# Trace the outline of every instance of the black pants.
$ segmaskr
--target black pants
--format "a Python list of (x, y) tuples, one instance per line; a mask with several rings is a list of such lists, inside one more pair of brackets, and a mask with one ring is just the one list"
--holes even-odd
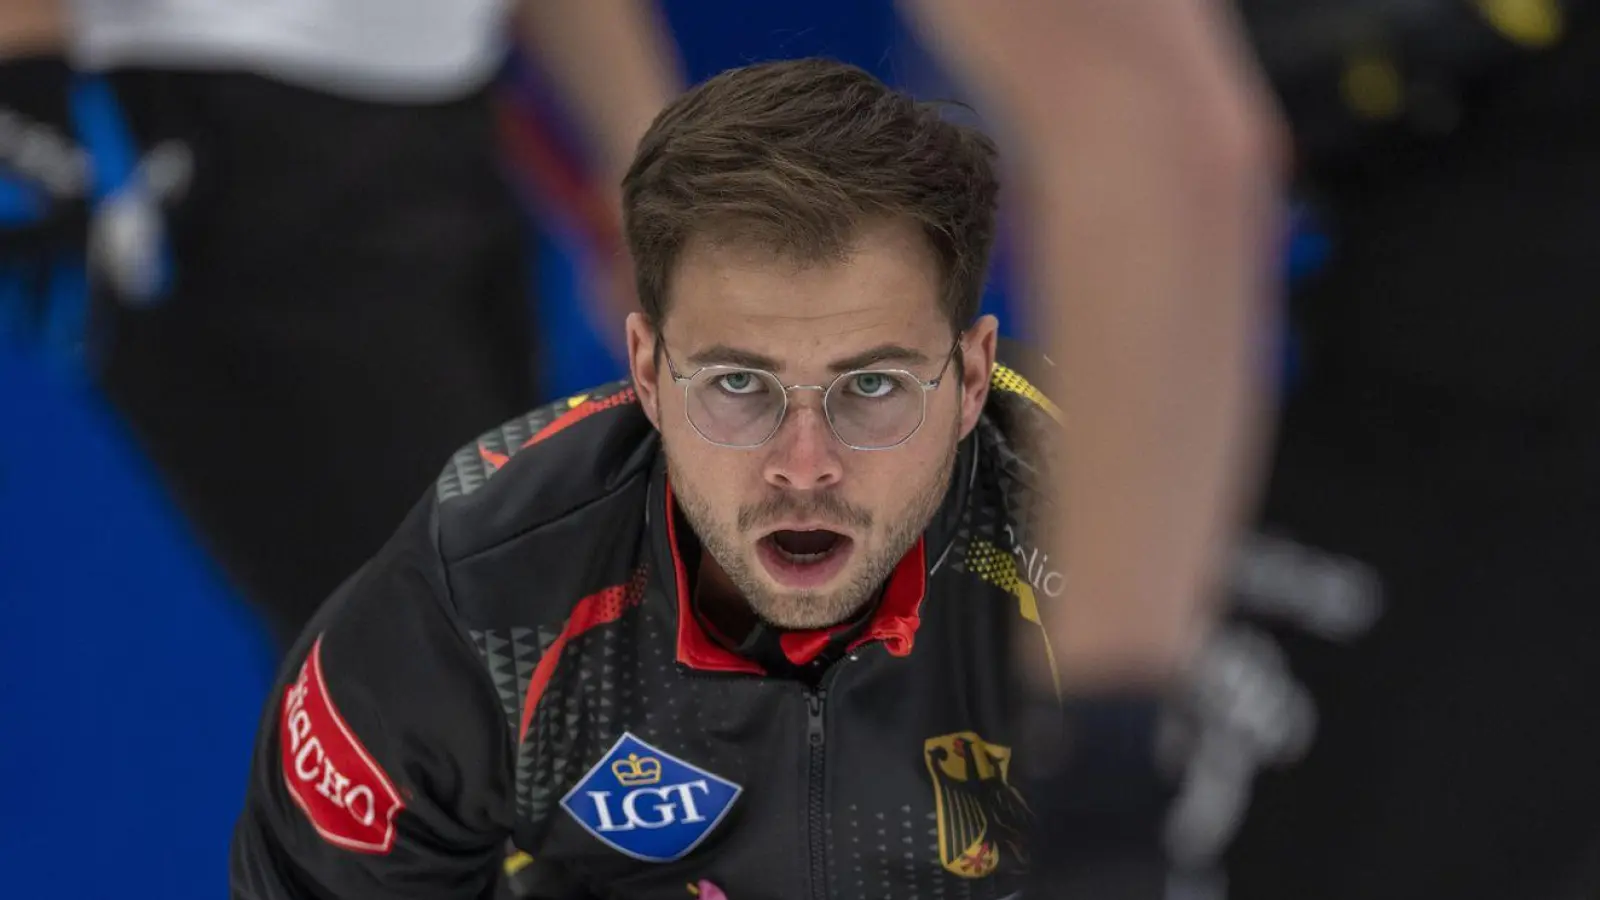
[(142, 146), (175, 139), (191, 148), (194, 180), (170, 219), (176, 266), (175, 292), (161, 305), (140, 310), (104, 292), (96, 302), (104, 386), (211, 550), (244, 593), (265, 611), (286, 643), (333, 588), (375, 551), (431, 483), (450, 453), (478, 433), (532, 405), (535, 398), (526, 255), (518, 211), (498, 168), (491, 111), (485, 96), (440, 105), (376, 105), (341, 99), (242, 74), (137, 71), (118, 74), (115, 84)]

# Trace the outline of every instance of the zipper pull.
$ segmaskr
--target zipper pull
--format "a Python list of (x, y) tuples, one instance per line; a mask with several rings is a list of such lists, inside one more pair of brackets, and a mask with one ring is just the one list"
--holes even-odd
[(808, 721), (808, 741), (813, 746), (821, 746), (824, 742), (823, 715), (823, 708), (826, 692), (820, 691), (807, 693)]

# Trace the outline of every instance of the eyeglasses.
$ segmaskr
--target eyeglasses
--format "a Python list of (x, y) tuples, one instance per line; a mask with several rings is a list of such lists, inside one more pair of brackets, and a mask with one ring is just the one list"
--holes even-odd
[(687, 377), (678, 373), (663, 338), (659, 338), (674, 383), (683, 386), (687, 421), (703, 439), (717, 446), (748, 450), (765, 444), (779, 429), (788, 411), (790, 391), (821, 391), (823, 413), (838, 441), (855, 450), (886, 450), (901, 445), (914, 435), (925, 419), (927, 394), (938, 388), (959, 345), (959, 337), (953, 343), (937, 376), (925, 382), (912, 373), (901, 369), (862, 369), (839, 374), (828, 385), (784, 385), (773, 373), (759, 369), (720, 365), (702, 367)]

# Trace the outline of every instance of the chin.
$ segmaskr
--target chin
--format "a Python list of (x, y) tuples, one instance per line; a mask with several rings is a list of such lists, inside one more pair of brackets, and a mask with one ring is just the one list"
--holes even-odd
[(774, 591), (768, 595), (769, 602), (754, 610), (768, 624), (789, 630), (811, 630), (828, 628), (849, 620), (862, 609), (863, 602), (852, 603), (846, 608), (837, 590), (821, 592), (800, 592)]
[(789, 631), (810, 631), (830, 628), (847, 620), (848, 616), (841, 618), (828, 618), (812, 619), (775, 615), (768, 613), (758, 613), (762, 619), (772, 626)]

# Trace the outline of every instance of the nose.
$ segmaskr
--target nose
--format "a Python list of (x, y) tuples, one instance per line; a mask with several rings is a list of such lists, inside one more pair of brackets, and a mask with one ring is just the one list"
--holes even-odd
[(842, 477), (842, 445), (837, 442), (821, 408), (820, 397), (811, 402), (806, 402), (797, 397), (793, 399), (784, 421), (769, 443), (769, 452), (765, 464), (764, 477), (769, 484), (787, 490), (812, 490), (826, 488), (838, 484)]

